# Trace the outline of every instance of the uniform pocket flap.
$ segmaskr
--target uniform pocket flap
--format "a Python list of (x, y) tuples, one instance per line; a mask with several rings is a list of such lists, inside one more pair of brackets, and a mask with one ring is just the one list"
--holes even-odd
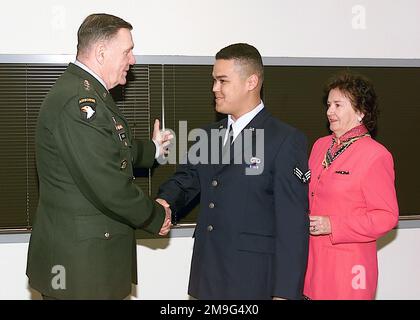
[(84, 240), (92, 238), (97, 238), (107, 240), (109, 240), (118, 235), (126, 235), (130, 233), (131, 227), (116, 221), (114, 221), (104, 215), (95, 215), (93, 216), (77, 216), (75, 219), (77, 238), (80, 240)]
[(248, 233), (241, 233), (239, 236), (238, 250), (254, 252), (263, 253), (270, 253), (270, 254), (274, 253), (275, 244), (275, 240), (274, 236)]

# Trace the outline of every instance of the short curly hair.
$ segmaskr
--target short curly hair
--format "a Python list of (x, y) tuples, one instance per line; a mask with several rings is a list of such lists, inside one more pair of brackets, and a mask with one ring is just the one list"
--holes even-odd
[(334, 76), (329, 80), (324, 89), (323, 103), (327, 106), (329, 92), (334, 89), (340, 90), (351, 102), (352, 106), (355, 110), (363, 113), (364, 115), (362, 122), (370, 132), (375, 132), (377, 125), (377, 119), (379, 115), (379, 111), (376, 92), (370, 80), (361, 75), (348, 72), (344, 72)]

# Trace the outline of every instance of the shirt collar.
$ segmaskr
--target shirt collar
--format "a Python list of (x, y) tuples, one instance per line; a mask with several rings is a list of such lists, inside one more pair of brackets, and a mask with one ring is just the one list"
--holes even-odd
[(228, 115), (228, 119), (227, 128), (232, 125), (233, 133), (233, 138), (234, 140), (237, 136), (253, 119), (264, 107), (263, 101), (261, 101), (259, 105), (258, 105), (253, 109), (247, 113), (238, 118), (236, 121), (233, 120), (231, 115)]
[(81, 68), (90, 74), (100, 82), (108, 92), (110, 92), (109, 91), (106, 86), (105, 82), (94, 72), (84, 64), (77, 60), (75, 60), (74, 64)]

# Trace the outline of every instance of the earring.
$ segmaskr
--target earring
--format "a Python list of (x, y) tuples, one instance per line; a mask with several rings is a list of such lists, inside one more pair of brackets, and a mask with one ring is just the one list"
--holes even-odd
[(358, 116), (358, 121), (361, 122), (362, 122), (362, 117)]

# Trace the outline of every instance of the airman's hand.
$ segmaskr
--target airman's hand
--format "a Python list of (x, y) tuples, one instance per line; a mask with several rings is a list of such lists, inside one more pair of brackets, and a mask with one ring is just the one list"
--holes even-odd
[(164, 207), (165, 211), (165, 219), (163, 224), (159, 232), (159, 235), (164, 236), (168, 234), (172, 225), (171, 220), (171, 210), (169, 204), (163, 199), (158, 198), (158, 199), (155, 200)]

